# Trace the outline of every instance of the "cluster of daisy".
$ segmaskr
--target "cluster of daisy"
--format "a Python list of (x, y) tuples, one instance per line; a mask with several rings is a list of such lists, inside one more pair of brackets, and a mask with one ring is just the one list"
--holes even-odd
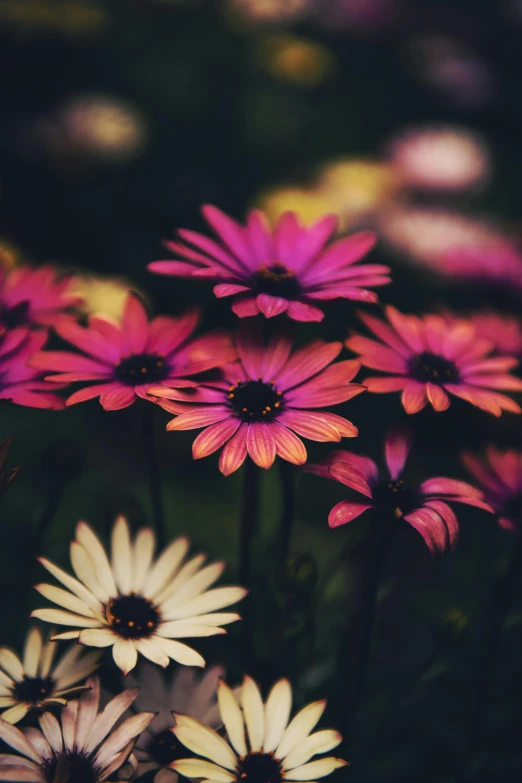
[[(334, 298), (379, 305), (373, 289), (391, 282), (388, 266), (363, 261), (376, 239), (366, 231), (333, 241), (338, 221), (330, 215), (305, 228), (293, 213), (285, 213), (272, 229), (263, 212), (251, 211), (244, 226), (209, 205), (202, 211), (216, 238), (181, 229), (178, 238), (165, 244), (175, 258), (150, 263), (150, 271), (169, 276), (211, 279), (217, 298), (231, 297), (233, 312), (243, 320), (235, 335), (222, 331), (198, 335), (199, 312), (150, 318), (139, 296), (129, 292), (120, 320), (96, 314), (83, 319), (71, 277), (60, 277), (53, 268), (18, 267), (4, 274), (0, 284), (0, 397), (21, 405), (58, 409), (98, 397), (105, 410), (119, 410), (135, 403), (158, 406), (173, 415), (167, 431), (202, 429), (192, 445), (195, 460), (220, 451), (219, 468), (226, 477), (248, 460), (267, 470), (278, 457), (317, 475), (340, 482), (360, 497), (339, 502), (328, 515), (331, 528), (346, 524), (368, 511), (389, 526), (408, 524), (418, 532), (433, 555), (440, 556), (456, 545), (460, 528), (452, 504), (459, 503), (497, 514), (501, 527), (519, 533), (522, 520), (522, 454), (490, 448), (485, 460), (467, 453), (463, 462), (478, 486), (443, 476), (430, 477), (419, 484), (409, 481), (404, 468), (412, 445), (409, 431), (391, 428), (385, 439), (385, 471), (370, 458), (344, 450), (333, 451), (321, 464), (309, 463), (303, 439), (331, 443), (358, 436), (358, 427), (330, 409), (365, 392), (376, 394), (400, 392), (403, 410), (414, 415), (429, 405), (438, 413), (447, 410), (453, 396), (495, 416), (522, 409), (505, 391), (522, 392), (522, 381), (513, 374), (521, 348), (517, 329), (511, 342), (491, 339), (487, 329), (504, 333), (503, 325), (449, 314), (406, 315), (388, 305), (380, 316), (360, 311), (361, 330), (342, 342), (317, 341), (296, 346), (291, 322), (320, 323), (325, 304)], [(204, 657), (183, 640), (219, 635), (241, 616), (229, 610), (247, 594), (242, 586), (214, 586), (224, 572), (224, 562), (206, 564), (205, 555), (188, 556), (190, 543), (184, 536), (173, 540), (156, 556), (155, 531), (144, 527), (133, 536), (126, 520), (120, 516), (113, 525), (109, 553), (91, 526), (80, 521), (70, 548), (71, 574), (44, 557), (39, 560), (57, 583), (36, 585), (36, 590), (55, 606), (34, 610), (31, 617), (54, 627), (47, 638), (36, 624), (30, 629), (22, 659), (8, 648), (0, 648), (0, 737), (19, 754), (0, 754), (0, 780), (39, 781), (74, 780), (89, 783), (156, 770), (157, 783), (177, 774), (222, 783), (275, 783), (317, 780), (347, 763), (335, 757), (312, 758), (334, 749), (342, 740), (338, 732), (326, 728), (312, 733), (326, 706), (322, 701), (305, 706), (291, 721), (292, 689), (287, 679), (275, 683), (266, 700), (248, 675), (240, 688), (231, 689), (214, 667), (201, 679), (182, 667), (168, 689), (155, 666), (205, 667)], [(94, 673), (103, 651), (108, 650), (125, 677), (136, 668), (139, 655), (148, 660), (132, 688), (117, 695), (100, 711), (100, 684)], [(51, 350), (46, 346), (51, 329), (64, 346)], [(15, 727), (35, 713), (41, 726)], [(57, 643), (74, 642), (55, 663)], [(354, 382), (362, 367), (378, 372)], [(58, 393), (71, 383), (79, 387), (65, 398)], [(142, 710), (125, 717), (133, 702)], [(339, 358), (345, 347), (353, 358)], [(97, 650), (82, 655), (84, 646)]]

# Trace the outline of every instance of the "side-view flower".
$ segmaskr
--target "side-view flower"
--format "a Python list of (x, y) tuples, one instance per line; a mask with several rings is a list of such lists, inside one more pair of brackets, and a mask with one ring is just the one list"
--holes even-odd
[(258, 322), (241, 329), (237, 341), (239, 360), (222, 368), (222, 379), (203, 384), (191, 394), (190, 402), (178, 401), (176, 392), (171, 393), (160, 386), (149, 391), (163, 398), (159, 404), (177, 417), (167, 424), (167, 430), (186, 430), (206, 427), (193, 443), (193, 457), (197, 459), (208, 456), (223, 446), (219, 463), (220, 471), (227, 476), (240, 467), (248, 455), (259, 467), (269, 469), (277, 456), (300, 466), (307, 461), (306, 448), (298, 435), (317, 441), (340, 441), (342, 437), (356, 437), (359, 431), (352, 423), (338, 415), (327, 412), (312, 410), (343, 403), (366, 390), (364, 386), (351, 382), (361, 366), (354, 359), (331, 365), (343, 348), (340, 342), (325, 343), (319, 340), (293, 352), (293, 338), (287, 332), (275, 332), (266, 346)]
[(149, 724), (154, 717), (154, 713), (146, 712), (133, 715), (114, 729), (115, 725), (134, 701), (138, 693), (137, 689), (125, 690), (109, 702), (103, 711), (99, 712), (100, 689), (99, 680), (95, 677), (88, 682), (89, 688), (78, 701), (72, 701), (61, 711), (60, 720), (47, 711), (39, 719), (40, 729), (28, 728), (23, 731), (0, 718), (0, 738), (20, 755), (0, 754), (0, 780), (13, 781), (29, 781), (33, 783), (54, 783), (58, 780), (98, 783), (111, 779), (128, 761), (133, 769), (137, 763), (131, 754), (137, 737)]
[(170, 657), (183, 665), (204, 666), (205, 662), (201, 655), (177, 639), (207, 636), (227, 633), (222, 626), (240, 619), (237, 613), (222, 613), (215, 611), (235, 603), (245, 597), (246, 589), (239, 587), (209, 588), (222, 574), (226, 564), (219, 562), (202, 567), (206, 556), (198, 555), (185, 562), (190, 543), (185, 536), (172, 541), (154, 561), (156, 543), (153, 531), (143, 527), (132, 542), (127, 521), (120, 516), (115, 522), (112, 533), (110, 561), (100, 540), (86, 523), (80, 522), (76, 529), (76, 539), (71, 543), (70, 556), (76, 579), (43, 557), (39, 561), (67, 590), (47, 584), (36, 585), (36, 590), (63, 609), (37, 609), (30, 615), (49, 623), (70, 626), (73, 630), (55, 635), (52, 639), (76, 639), (86, 646), (111, 647), (116, 664), (126, 674), (135, 667), (139, 653), (160, 666), (167, 667)]
[(44, 329), (32, 332), (28, 328), (22, 327), (7, 331), (0, 329), (0, 400), (8, 401), (18, 405), (58, 410), (64, 408), (65, 404), (63, 399), (55, 392), (64, 385), (45, 380), (42, 371), (33, 367), (29, 363), (36, 353), (42, 349), (47, 339), (47, 333)]
[(464, 453), (462, 462), (484, 492), (485, 498), (498, 515), (498, 521), (501, 527), (520, 536), (522, 532), (522, 452), (510, 449), (502, 450), (490, 445), (486, 450), (483, 460), (472, 453)]
[(76, 697), (86, 690), (87, 686), (81, 684), (98, 666), (99, 652), (82, 655), (83, 649), (75, 644), (53, 665), (54, 658), (58, 645), (54, 642), (44, 639), (39, 628), (35, 626), (27, 634), (22, 661), (13, 651), (4, 647), (0, 648), (0, 708), (7, 708), (1, 715), (2, 719), (14, 724), (20, 721), (31, 710), (43, 711), (53, 706), (65, 706), (68, 700)]
[(87, 327), (68, 321), (57, 325), (56, 330), (59, 335), (84, 353), (57, 351), (42, 351), (32, 358), (31, 365), (41, 370), (54, 371), (46, 380), (64, 383), (90, 382), (87, 386), (71, 394), (65, 404), (70, 405), (98, 397), (105, 410), (118, 410), (129, 406), (140, 397), (156, 403), (156, 398), (149, 395), (150, 387), (163, 384), (172, 389), (185, 389), (197, 386), (193, 376), (232, 360), (236, 355), (229, 337), (223, 333), (216, 333), (190, 340), (200, 318), (196, 310), (179, 317), (160, 316), (149, 321), (145, 308), (137, 296), (130, 294), (126, 301), (121, 326), (101, 317), (90, 316)]
[(220, 713), (226, 732), (226, 740), (212, 729), (186, 715), (175, 713), (174, 735), (197, 757), (180, 759), (173, 764), (174, 769), (187, 777), (218, 781), (222, 783), (257, 783), (264, 781), (279, 783), (283, 781), (314, 781), (328, 775), (336, 769), (348, 765), (343, 759), (332, 757), (312, 760), (313, 756), (326, 753), (339, 745), (342, 739), (339, 732), (327, 729), (311, 733), (323, 714), (326, 704), (325, 700), (312, 703), (306, 706), (289, 722), (292, 706), (292, 690), (289, 681), (284, 678), (273, 685), (265, 704), (256, 683), (248, 675), (244, 680), (239, 697), (240, 706), (232, 690), (222, 681), (218, 688)]
[(24, 265), (8, 271), (0, 269), (0, 323), (10, 329), (21, 326), (56, 326), (60, 321), (74, 318), (71, 309), (82, 302), (82, 298), (72, 292), (74, 278), (69, 275), (60, 275), (51, 264), (35, 267)]
[(263, 211), (255, 210), (249, 213), (246, 226), (242, 226), (215, 207), (208, 205), (202, 208), (203, 215), (217, 236), (218, 242), (193, 231), (182, 229), (178, 231), (181, 241), (165, 242), (166, 247), (180, 259), (156, 261), (148, 265), (149, 270), (164, 275), (201, 277), (215, 282), (214, 292), (217, 297), (235, 297), (231, 308), (240, 318), (261, 314), (270, 318), (284, 313), (295, 321), (321, 321), (325, 314), (315, 305), (338, 298), (377, 303), (377, 295), (368, 289), (389, 284), (390, 268), (381, 264), (357, 264), (374, 246), (377, 237), (367, 230), (341, 239), (326, 247), (337, 228), (338, 216), (327, 215), (310, 227), (303, 226), (294, 212), (284, 213), (273, 229)]
[(365, 366), (387, 374), (380, 377), (368, 377), (364, 382), (370, 392), (383, 393), (401, 391), (403, 408), (410, 414), (417, 413), (430, 403), (436, 411), (445, 411), (450, 405), (450, 393), (496, 416), (500, 416), (503, 411), (521, 413), (521, 407), (507, 396), (494, 390), (522, 391), (522, 381), (508, 373), (519, 364), (517, 358), (490, 355), (494, 347), (488, 340), (478, 339), (474, 325), (470, 321), (461, 320), (450, 323), (440, 315), (413, 316), (401, 314), (395, 307), (389, 306), (385, 308), (387, 321), (363, 313), (359, 316), (377, 340), (356, 334), (346, 341), (346, 346), (359, 355), (360, 362)]
[(307, 465), (306, 470), (317, 475), (335, 480), (364, 496), (363, 501), (342, 500), (331, 510), (328, 520), (330, 527), (334, 528), (352, 521), (371, 508), (377, 518), (388, 525), (406, 522), (419, 532), (433, 556), (439, 556), (454, 548), (458, 540), (459, 528), (457, 517), (447, 502), (458, 502), (494, 513), (492, 508), (485, 500), (482, 492), (465, 482), (445, 477), (433, 477), (416, 486), (410, 484), (402, 478), (407, 458), (411, 448), (409, 433), (402, 431), (388, 433), (385, 444), (386, 471), (383, 475), (374, 461), (370, 458), (346, 451), (333, 451), (324, 463)]

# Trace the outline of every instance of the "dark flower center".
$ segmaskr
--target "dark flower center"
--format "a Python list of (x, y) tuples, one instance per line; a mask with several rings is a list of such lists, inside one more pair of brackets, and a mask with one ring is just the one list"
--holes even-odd
[(147, 599), (139, 595), (131, 594), (112, 599), (108, 603), (106, 609), (106, 618), (115, 631), (124, 638), (129, 639), (146, 638), (152, 636), (158, 625), (160, 616), (155, 606)]
[(410, 371), (413, 378), (422, 382), (429, 382), (441, 385), (445, 383), (458, 383), (460, 378), (459, 370), (453, 362), (441, 356), (427, 352), (425, 352), (412, 358), (410, 365)]
[(289, 299), (295, 299), (299, 297), (301, 289), (294, 272), (279, 262), (275, 262), (270, 265), (265, 264), (261, 265), (255, 274), (255, 281), (258, 292)]
[(115, 367), (115, 377), (122, 382), (132, 386), (161, 381), (167, 376), (169, 371), (164, 358), (156, 354), (136, 354), (121, 360), (119, 364)]
[(50, 696), (54, 690), (55, 684), (51, 678), (36, 678), (24, 677), (24, 679), (15, 683), (14, 690), (14, 697), (19, 701), (34, 705), (37, 705)]
[(44, 778), (47, 783), (97, 783), (98, 777), (97, 771), (94, 767), (92, 762), (85, 754), (75, 751), (67, 751), (63, 753), (54, 754), (51, 758), (47, 759), (42, 765)]
[(283, 405), (282, 392), (275, 390), (275, 382), (266, 383), (260, 380), (255, 381), (251, 380), (242, 382), (238, 380), (237, 384), (231, 386), (228, 390), (228, 397), (229, 403), (235, 412), (240, 416), (243, 421), (255, 422), (271, 420), (280, 412)]
[(405, 484), (403, 480), (382, 482), (372, 488), (374, 501), (375, 505), (378, 510), (395, 519), (401, 518), (420, 506), (420, 501), (419, 496), (416, 490)]
[(161, 766), (167, 766), (178, 759), (192, 757), (191, 753), (186, 747), (181, 744), (172, 731), (167, 729), (153, 736), (146, 749), (149, 756)]
[(0, 319), (5, 326), (9, 328), (14, 328), (26, 322), (29, 312), (30, 302), (24, 300), (10, 308), (4, 305), (1, 306), (0, 311)]
[(250, 753), (244, 757), (240, 758), (237, 769), (237, 779), (243, 783), (281, 783), (283, 778), (281, 770), (281, 762), (275, 759), (272, 753)]

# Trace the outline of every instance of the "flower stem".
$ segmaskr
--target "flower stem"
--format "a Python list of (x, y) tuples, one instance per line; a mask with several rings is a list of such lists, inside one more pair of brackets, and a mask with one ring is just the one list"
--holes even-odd
[[(247, 458), (244, 468), (240, 515), (239, 556), (239, 568), (240, 584), (248, 589), (252, 588), (252, 548), (253, 540), (258, 528), (259, 516), (259, 470), (251, 459)], [(243, 610), (244, 658), (247, 667), (251, 660), (252, 640), (252, 614), (251, 599), (247, 599)]]
[(153, 403), (145, 402), (142, 408), (143, 413), (142, 424), (144, 453), (146, 462), (146, 468), (148, 475), (149, 493), (153, 516), (159, 547), (162, 548), (166, 545), (167, 540), (161, 484), (161, 480), (157, 456), (156, 441), (154, 429), (154, 408)]
[(295, 499), (294, 478), (294, 472), (291, 464), (286, 461), (281, 459), (279, 462), (281, 483), (282, 499), (282, 512), (280, 528), (281, 529), (280, 570), (281, 577), (285, 575), (291, 548), (291, 540), (293, 527)]

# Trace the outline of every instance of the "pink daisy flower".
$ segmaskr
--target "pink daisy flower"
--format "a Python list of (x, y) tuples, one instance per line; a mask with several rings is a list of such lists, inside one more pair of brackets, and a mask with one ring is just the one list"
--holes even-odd
[(192, 402), (168, 402), (174, 395), (164, 389), (150, 391), (165, 398), (160, 404), (167, 410), (178, 415), (166, 426), (169, 431), (205, 428), (193, 443), (193, 459), (206, 457), (222, 447), (219, 464), (222, 474), (229, 475), (240, 467), (248, 455), (260, 468), (269, 469), (277, 456), (299, 466), (307, 461), (306, 448), (298, 435), (317, 441), (340, 441), (342, 437), (356, 437), (359, 431), (352, 423), (335, 414), (315, 410), (347, 401), (364, 391), (364, 386), (350, 383), (360, 368), (359, 362), (352, 360), (331, 364), (342, 350), (342, 343), (317, 341), (293, 352), (293, 339), (286, 333), (274, 334), (266, 346), (258, 324), (241, 330), (237, 342), (239, 359), (222, 369), (224, 379), (202, 385), (192, 393)]
[[(97, 397), (105, 410), (117, 410), (130, 406), (139, 397), (155, 402), (156, 398), (149, 395), (150, 387), (188, 388), (198, 386), (190, 377), (236, 358), (236, 353), (228, 336), (218, 333), (190, 340), (200, 318), (196, 310), (177, 318), (160, 316), (149, 321), (144, 307), (136, 296), (128, 295), (120, 326), (100, 317), (90, 316), (87, 328), (71, 322), (62, 322), (56, 327), (57, 334), (83, 352), (55, 351), (42, 351), (32, 358), (32, 365), (40, 369), (55, 372), (47, 379), (64, 383), (89, 381), (94, 383), (75, 392), (66, 401), (67, 406)], [(170, 390), (174, 396), (184, 394)]]
[(364, 366), (381, 371), (387, 376), (367, 378), (364, 382), (370, 392), (381, 393), (401, 391), (403, 408), (410, 414), (419, 412), (429, 402), (436, 411), (445, 411), (450, 405), (449, 393), (499, 417), (504, 410), (520, 414), (521, 406), (495, 389), (522, 391), (522, 382), (508, 373), (519, 363), (516, 358), (499, 356), (491, 357), (492, 343), (478, 338), (473, 324), (464, 320), (450, 323), (439, 315), (414, 316), (401, 314), (396, 308), (389, 306), (385, 308), (387, 321), (363, 313), (359, 316), (377, 340), (356, 334), (346, 341), (347, 347), (360, 355), (359, 359)]
[(501, 527), (511, 532), (519, 535), (522, 530), (522, 452), (513, 450), (501, 450), (493, 446), (488, 446), (483, 460), (470, 453), (463, 454), (463, 462), (465, 466), (475, 479), (484, 492), (485, 498), (499, 516), (498, 521)]
[(321, 321), (325, 315), (315, 304), (339, 298), (370, 302), (378, 301), (377, 295), (370, 288), (390, 283), (389, 268), (380, 264), (356, 264), (375, 244), (376, 238), (372, 232), (360, 232), (325, 246), (337, 229), (338, 217), (329, 214), (310, 227), (302, 226), (294, 212), (284, 213), (272, 230), (263, 211), (255, 210), (248, 215), (246, 226), (242, 226), (213, 206), (207, 205), (202, 210), (204, 216), (217, 235), (217, 242), (193, 231), (180, 229), (178, 233), (182, 241), (166, 242), (166, 246), (181, 260), (155, 261), (147, 266), (151, 271), (172, 276), (197, 276), (209, 278), (215, 282), (214, 293), (218, 298), (233, 296), (232, 310), (240, 317), (254, 316), (260, 313), (269, 318), (285, 313), (296, 321)]
[(0, 322), (9, 328), (25, 325), (55, 326), (62, 318), (72, 318), (70, 310), (82, 301), (81, 297), (71, 292), (73, 277), (60, 275), (51, 265), (45, 265), (38, 268), (22, 266), (9, 270), (0, 270)]
[(57, 409), (64, 409), (65, 402), (55, 391), (62, 388), (63, 384), (52, 383), (47, 381), (40, 370), (33, 368), (29, 363), (32, 358), (44, 345), (47, 339), (47, 331), (41, 330), (32, 332), (27, 328), (18, 328), (5, 332), (0, 338), (0, 400), (8, 401), (18, 405), (37, 408)]
[(363, 502), (344, 500), (334, 506), (329, 515), (329, 526), (333, 528), (348, 523), (370, 509), (383, 521), (395, 524), (403, 520), (412, 526), (422, 536), (432, 555), (439, 556), (455, 547), (459, 535), (458, 520), (448, 502), (458, 502), (483, 509), (493, 513), (493, 509), (484, 501), (483, 493), (465, 482), (443, 477), (430, 478), (417, 486), (410, 485), (402, 477), (411, 446), (411, 440), (408, 432), (393, 431), (388, 434), (385, 443), (386, 470), (383, 475), (374, 461), (367, 457), (345, 451), (334, 451), (323, 464), (307, 465), (306, 471), (335, 480), (364, 496)]

